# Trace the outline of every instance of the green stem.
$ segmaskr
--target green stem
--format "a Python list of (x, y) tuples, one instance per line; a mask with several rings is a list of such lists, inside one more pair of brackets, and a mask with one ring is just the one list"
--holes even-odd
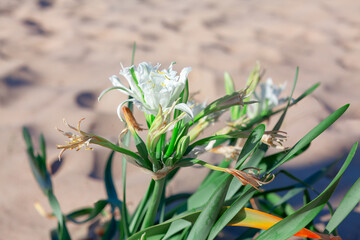
[(163, 179), (155, 180), (155, 185), (154, 189), (150, 202), (149, 207), (145, 216), (144, 221), (142, 225), (141, 230), (142, 230), (153, 225), (154, 224), (158, 209), (162, 194), (162, 193), (164, 189), (165, 178), (161, 178)]

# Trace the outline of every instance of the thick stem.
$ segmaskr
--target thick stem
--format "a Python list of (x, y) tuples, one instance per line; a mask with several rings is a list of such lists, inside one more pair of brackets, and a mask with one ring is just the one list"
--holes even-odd
[(142, 225), (141, 229), (144, 229), (153, 225), (154, 224), (158, 209), (162, 194), (162, 193), (164, 189), (165, 178), (161, 178), (163, 179), (155, 180), (155, 185), (154, 189), (149, 205), (148, 209), (145, 216), (144, 221)]

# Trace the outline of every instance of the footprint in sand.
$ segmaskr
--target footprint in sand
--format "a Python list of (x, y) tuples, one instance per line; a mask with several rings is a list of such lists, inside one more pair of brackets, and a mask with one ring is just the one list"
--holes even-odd
[(93, 108), (93, 107), (95, 103), (97, 98), (95, 94), (94, 93), (89, 91), (84, 91), (86, 92), (82, 92), (78, 94), (77, 93), (76, 100), (77, 105), (83, 108)]
[(27, 66), (22, 65), (14, 69), (4, 72), (4, 74), (0, 74), (0, 105), (5, 105), (12, 102), (22, 94), (20, 90), (26, 87), (33, 85), (38, 77), (36, 73)]

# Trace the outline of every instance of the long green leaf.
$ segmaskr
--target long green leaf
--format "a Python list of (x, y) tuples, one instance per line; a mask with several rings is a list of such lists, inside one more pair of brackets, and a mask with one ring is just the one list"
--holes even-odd
[(317, 215), (325, 205), (334, 191), (338, 184), (344, 172), (350, 163), (356, 151), (358, 144), (357, 142), (352, 148), (347, 158), (342, 167), (337, 174), (333, 180), (325, 190), (316, 198), (312, 201), (281, 221), (279, 222), (263, 233), (256, 240), (263, 240), (276, 239), (278, 240), (287, 239), (299, 231), (303, 228), (317, 216)]
[(115, 151), (112, 151), (107, 161), (104, 177), (106, 190), (109, 200), (112, 201), (116, 202), (119, 201), (113, 181), (112, 176), (111, 169), (112, 171), (112, 163), (114, 152)]
[(153, 181), (152, 179), (148, 187), (147, 191), (145, 195), (137, 207), (131, 219), (130, 226), (130, 232), (132, 233), (137, 232), (140, 226), (141, 222), (145, 215), (147, 206), (149, 202), (149, 200), (154, 189), (155, 183), (154, 179)]
[(334, 214), (328, 223), (325, 229), (328, 233), (332, 233), (335, 229), (346, 217), (355, 207), (360, 201), (360, 177), (347, 193), (336, 210)]
[(58, 234), (59, 240), (71, 240), (71, 238), (68, 231), (65, 223), (65, 219), (61, 211), (60, 206), (58, 201), (52, 192), (53, 191), (49, 191), (48, 194), (48, 199), (51, 207), (53, 211), (54, 216), (57, 218), (58, 222)]
[[(106, 165), (104, 177), (106, 190), (109, 200), (112, 204), (112, 211), (114, 214), (115, 208), (118, 208), (120, 212), (121, 216), (121, 222), (122, 228), (124, 232), (123, 233), (126, 237), (129, 236), (129, 227), (128, 225), (126, 213), (124, 213), (124, 209), (122, 205), (122, 203), (118, 198), (118, 197), (114, 184), (112, 176), (112, 164), (114, 153), (114, 151), (112, 151), (109, 157)], [(116, 233), (116, 228), (114, 231), (113, 227), (116, 226), (116, 221), (114, 218), (110, 223), (110, 225), (106, 234), (104, 235), (108, 236), (112, 235), (115, 230)]]
[(163, 234), (164, 235), (168, 230), (171, 224), (175, 221), (179, 219), (182, 219), (194, 223), (201, 212), (202, 211), (194, 211), (186, 214), (180, 215), (182, 216), (177, 216), (161, 224), (155, 225), (138, 232), (132, 235), (128, 240), (136, 240), (140, 239), (143, 234), (146, 233), (147, 237)]
[(179, 232), (188, 227), (192, 225), (192, 223), (188, 221), (181, 219), (175, 220), (177, 221), (172, 222), (169, 228), (166, 233), (166, 234), (162, 240), (167, 240), (174, 235)]
[(235, 216), (248, 202), (252, 197), (256, 191), (255, 190), (255, 189), (250, 186), (247, 186), (247, 191), (241, 196), (227, 209), (225, 211), (216, 222), (212, 228), (209, 234), (208, 240), (211, 240), (215, 238), (219, 233)]
[(226, 194), (228, 188), (231, 180), (231, 176), (227, 176), (224, 180), (219, 186), (211, 197), (203, 210), (196, 221), (189, 234), (188, 239), (194, 239), (201, 240), (206, 239), (210, 231), (210, 226), (212, 226), (215, 222), (222, 207)]

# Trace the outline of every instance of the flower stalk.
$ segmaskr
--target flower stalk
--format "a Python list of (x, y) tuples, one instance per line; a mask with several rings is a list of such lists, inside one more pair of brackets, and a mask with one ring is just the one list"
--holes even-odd
[(154, 180), (155, 182), (154, 190), (153, 190), (151, 198), (143, 223), (141, 227), (141, 229), (144, 229), (153, 225), (155, 221), (158, 209), (163, 191), (164, 191), (165, 182), (165, 178), (161, 178), (157, 180)]

